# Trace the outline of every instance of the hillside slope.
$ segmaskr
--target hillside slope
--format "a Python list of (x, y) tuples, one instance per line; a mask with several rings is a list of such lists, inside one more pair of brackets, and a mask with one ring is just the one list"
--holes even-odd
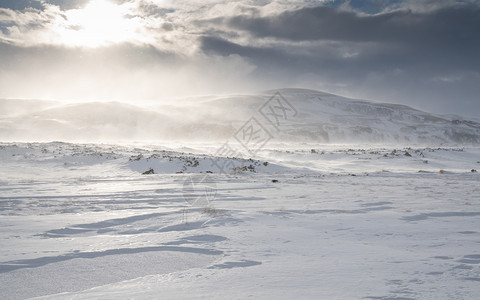
[[(317, 91), (301, 89), (280, 89), (252, 95), (218, 96), (208, 96), (178, 100), (173, 104), (164, 104), (151, 107), (144, 107), (116, 102), (95, 102), (71, 104), (64, 104), (57, 102), (35, 101), (33, 105), (26, 105), (23, 99), (16, 110), (12, 100), (0, 100), (0, 108), (5, 108), (0, 114), (0, 140), (9, 141), (17, 140), (38, 141), (60, 140), (67, 141), (209, 141), (222, 142), (232, 137), (251, 118), (273, 137), (278, 142), (337, 143), (399, 143), (432, 144), (480, 144), (480, 123), (449, 116), (440, 116), (417, 110), (407, 106), (351, 99)], [(289, 110), (284, 116), (277, 115), (275, 120), (269, 112), (279, 105)], [(280, 114), (284, 111), (276, 111)]]

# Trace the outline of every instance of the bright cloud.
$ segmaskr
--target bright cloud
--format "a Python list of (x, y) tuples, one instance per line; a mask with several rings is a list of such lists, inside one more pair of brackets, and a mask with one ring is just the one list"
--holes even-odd
[(6, 9), (0, 9), (0, 20), (4, 25), (0, 38), (10, 43), (25, 46), (48, 45), (58, 45), (72, 47), (95, 47), (124, 42), (137, 43), (154, 43), (155, 37), (148, 34), (146, 29), (156, 22), (147, 20), (138, 14), (138, 4), (131, 2), (118, 4), (105, 0), (96, 0), (88, 3), (85, 7), (72, 9), (64, 11), (55, 5), (45, 4), (44, 10), (28, 9), (22, 11)]
[(137, 40), (139, 36), (138, 32), (142, 26), (138, 17), (125, 18), (131, 10), (131, 5), (125, 4), (119, 5), (103, 0), (97, 0), (89, 3), (85, 8), (79, 9), (69, 10), (65, 12), (66, 22), (67, 28), (64, 27), (60, 33), (60, 38), (66, 45), (94, 47), (104, 45), (110, 43), (116, 43)]

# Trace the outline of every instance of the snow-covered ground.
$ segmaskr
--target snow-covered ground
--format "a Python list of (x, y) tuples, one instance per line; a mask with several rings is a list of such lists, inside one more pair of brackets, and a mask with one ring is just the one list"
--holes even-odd
[(250, 298), (281, 299), (295, 298), (306, 299), (480, 299), (480, 173), (480, 147), (411, 148), (348, 145), (268, 144), (255, 154), (255, 159), (223, 158), (210, 155), (217, 146), (207, 145), (187, 148), (173, 146), (74, 144), (56, 143), (1, 143), (0, 148), (0, 291), (2, 300), (44, 296), (49, 299), (193, 298), (240, 299)]

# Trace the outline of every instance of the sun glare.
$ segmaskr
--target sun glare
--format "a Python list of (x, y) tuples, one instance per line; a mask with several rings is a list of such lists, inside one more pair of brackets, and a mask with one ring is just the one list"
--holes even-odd
[(116, 43), (130, 40), (135, 38), (136, 34), (137, 25), (134, 18), (127, 18), (129, 6), (125, 5), (120, 5), (104, 0), (91, 0), (86, 7), (80, 9), (68, 10), (65, 14), (70, 25), (69, 29), (64, 31), (63, 38), (65, 44), (74, 46), (97, 47), (112, 43)]

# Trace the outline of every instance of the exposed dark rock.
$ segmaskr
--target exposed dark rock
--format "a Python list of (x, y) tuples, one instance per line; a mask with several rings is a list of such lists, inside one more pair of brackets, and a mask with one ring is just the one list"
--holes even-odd
[(154, 170), (151, 168), (150, 169), (142, 173), (142, 175), (144, 175), (155, 174)]

